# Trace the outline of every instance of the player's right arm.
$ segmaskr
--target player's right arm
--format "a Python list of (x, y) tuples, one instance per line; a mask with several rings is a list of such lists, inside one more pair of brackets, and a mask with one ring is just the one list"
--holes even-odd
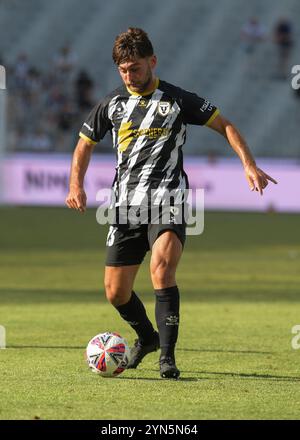
[(92, 110), (81, 128), (79, 135), (80, 137), (74, 152), (71, 169), (69, 194), (66, 199), (66, 203), (69, 208), (77, 210), (83, 213), (85, 211), (87, 198), (84, 189), (84, 178), (90, 161), (91, 155), (96, 144), (104, 137), (106, 133), (111, 127), (111, 122), (108, 116), (108, 107), (109, 99), (106, 99), (99, 102)]
[(84, 179), (90, 160), (91, 155), (94, 149), (95, 143), (87, 138), (80, 138), (74, 151), (71, 168), (69, 188), (69, 193), (66, 199), (66, 203), (69, 208), (77, 210), (83, 213), (85, 211), (87, 198), (84, 189)]

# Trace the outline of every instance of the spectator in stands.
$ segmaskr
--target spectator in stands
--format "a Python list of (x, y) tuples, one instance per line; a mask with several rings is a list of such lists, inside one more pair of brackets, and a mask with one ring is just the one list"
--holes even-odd
[(287, 18), (283, 17), (279, 19), (274, 28), (274, 41), (277, 46), (278, 50), (278, 57), (279, 67), (278, 65), (279, 78), (286, 79), (289, 72), (288, 66), (292, 48), (294, 43), (293, 38), (293, 32), (292, 25), (291, 21)]
[(84, 111), (91, 108), (94, 105), (92, 96), (94, 84), (93, 81), (89, 75), (85, 70), (81, 70), (78, 75), (75, 81), (75, 86), (76, 102), (80, 111), (82, 110)]
[(250, 74), (256, 74), (256, 59), (258, 46), (265, 40), (266, 36), (266, 32), (265, 28), (259, 21), (257, 17), (251, 17), (243, 26), (241, 32), (241, 39), (243, 43), (244, 49), (248, 57), (247, 61), (246, 68)]
[[(69, 46), (65, 46), (59, 52), (55, 60), (55, 71), (49, 65), (43, 70), (33, 65), (25, 52), (21, 54), (11, 66), (10, 81), (9, 87), (10, 91), (8, 103), (9, 145), (9, 150), (36, 151), (61, 151), (66, 150), (70, 144), (69, 137), (73, 135), (74, 128), (78, 122), (79, 114), (81, 123), (82, 113), (94, 106), (93, 93), (94, 83), (87, 69), (76, 73), (76, 56), (71, 50)], [(51, 132), (51, 137), (47, 134)]]
[(244, 43), (245, 51), (248, 53), (253, 53), (257, 47), (259, 43), (265, 39), (266, 33), (265, 28), (259, 21), (257, 17), (252, 17), (243, 25), (241, 32), (241, 37)]
[(39, 98), (40, 100), (40, 95), (42, 88), (42, 76), (40, 72), (34, 67), (30, 67), (27, 74), (26, 89), (30, 100), (32, 105), (37, 105)]
[(37, 128), (35, 132), (31, 134), (31, 140), (30, 138), (31, 146), (31, 150), (38, 152), (48, 152), (52, 150), (53, 148), (52, 142), (50, 136), (39, 128)]
[(54, 58), (54, 66), (56, 75), (58, 76), (60, 80), (69, 80), (71, 75), (72, 75), (76, 66), (77, 62), (77, 56), (75, 52), (71, 48), (67, 43), (60, 49), (58, 53)]
[(69, 131), (72, 129), (75, 121), (76, 116), (76, 112), (71, 103), (67, 101), (66, 101), (64, 105), (58, 113), (57, 116), (57, 125), (59, 129), (60, 130), (64, 132)]
[(14, 145), (14, 149), (18, 151), (26, 151), (45, 152), (50, 152), (53, 148), (53, 144), (50, 136), (39, 128), (34, 131), (30, 131), (26, 132), (24, 129), (18, 128), (15, 134)]
[(25, 53), (21, 53), (18, 57), (16, 62), (14, 66), (14, 75), (16, 89), (17, 88), (22, 90), (27, 84), (28, 74), (30, 67), (27, 56)]
[(46, 110), (48, 113), (49, 117), (51, 120), (55, 120), (57, 116), (61, 111), (61, 109), (65, 104), (67, 102), (67, 98), (62, 89), (61, 85), (59, 84), (55, 84), (50, 91), (51, 92), (47, 95), (46, 102)]

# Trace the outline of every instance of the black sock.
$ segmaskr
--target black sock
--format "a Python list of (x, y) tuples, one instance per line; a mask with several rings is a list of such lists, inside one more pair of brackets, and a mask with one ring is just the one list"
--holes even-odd
[(178, 337), (179, 319), (179, 292), (177, 286), (155, 290), (156, 300), (155, 313), (157, 325), (159, 332), (161, 352), (161, 356), (169, 356), (174, 357), (175, 346)]
[(122, 318), (129, 323), (132, 328), (136, 331), (140, 343), (145, 344), (153, 342), (154, 336), (155, 331), (150, 321), (147, 316), (145, 308), (143, 304), (137, 295), (133, 291), (129, 302), (123, 305), (116, 307)]

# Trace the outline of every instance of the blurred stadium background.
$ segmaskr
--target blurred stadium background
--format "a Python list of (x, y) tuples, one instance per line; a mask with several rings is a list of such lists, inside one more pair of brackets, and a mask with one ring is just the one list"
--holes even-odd
[[(113, 418), (178, 418), (299, 418), (299, 351), (291, 349), (291, 328), (299, 322), (299, 228), (300, 196), (299, 93), (291, 87), (291, 67), (300, 63), (300, 0), (228, 0), (216, 2), (209, 0), (110, 0), (0, 0), (0, 64), (6, 68), (6, 89), (0, 91), (0, 211), (0, 322), (7, 330), (7, 350), (0, 350), (0, 376), (4, 378), (1, 385), (0, 418)], [(158, 56), (158, 77), (209, 98), (243, 133), (262, 168), (279, 181), (279, 186), (269, 185), (263, 197), (249, 191), (240, 162), (222, 138), (207, 128), (189, 127), (184, 157), (192, 187), (205, 188), (205, 234), (188, 239), (178, 276), (182, 291), (182, 323), (178, 351), (178, 363), (182, 371), (182, 382), (160, 385), (155, 353), (136, 371), (129, 371), (119, 380), (99, 383), (88, 371), (83, 361), (83, 351), (88, 340), (99, 331), (117, 330), (132, 343), (135, 335), (117, 316), (105, 299), (101, 277), (104, 265), (106, 228), (97, 225), (93, 208), (83, 216), (63, 208), (67, 193), (71, 157), (81, 124), (95, 102), (121, 83), (111, 58), (114, 37), (129, 26), (143, 27), (148, 33)], [(114, 153), (108, 136), (95, 150), (86, 178), (89, 207), (97, 206), (96, 191), (110, 186), (114, 172)], [(146, 261), (139, 273), (136, 286), (151, 316), (154, 320), (154, 300)], [(279, 20), (289, 41), (283, 48), (278, 44)], [(103, 396), (105, 405), (98, 405)]]
[[(299, 157), (299, 145), (294, 140), (297, 134), (299, 101), (295, 97), (290, 85), (290, 74), (285, 82), (277, 78), (277, 48), (273, 38), (276, 23), (283, 16), (291, 21), (294, 42), (289, 61), (290, 66), (299, 63), (299, 26), (296, 20), (300, 13), (300, 6), (298, 0), (255, 0), (246, 3), (239, 0), (229, 0), (213, 6), (209, 0), (174, 0), (143, 2), (132, 0), (124, 5), (124, 1), (74, 0), (48, 2), (41, 0), (0, 0), (0, 60), (7, 70), (8, 104), (8, 128), (7, 151), (47, 150), (61, 152), (67, 152), (72, 150), (82, 119), (92, 103), (118, 85), (120, 80), (111, 58), (112, 45), (116, 35), (131, 25), (145, 28), (152, 40), (159, 60), (158, 75), (162, 78), (205, 96), (218, 104), (222, 111), (237, 124), (246, 135), (249, 143), (257, 155), (271, 157)], [(213, 153), (223, 156), (229, 153), (218, 139), (207, 130), (192, 129), (188, 139), (186, 152), (203, 155)], [(256, 47), (251, 60), (241, 33), (244, 25), (251, 17), (256, 17), (263, 27), (264, 39)], [(85, 99), (80, 99), (84, 86), (91, 91)], [(109, 149), (108, 140), (105, 146)]]
[[(298, 0), (256, 0), (246, 3), (239, 0), (229, 0), (213, 6), (209, 0), (174, 0), (143, 2), (132, 0), (125, 5), (122, 0), (107, 2), (95, 0), (69, 0), (49, 2), (41, 0), (0, 0), (0, 62), (7, 70), (7, 91), (1, 91), (2, 113), (5, 105), (6, 124), (1, 116), (1, 151), (9, 163), (2, 172), (6, 195), (4, 202), (14, 204), (59, 204), (63, 198), (62, 192), (48, 200), (44, 190), (40, 197), (11, 194), (13, 175), (16, 188), (26, 180), (41, 187), (46, 180), (47, 191), (60, 187), (65, 192), (68, 178), (65, 170), (78, 136), (78, 131), (85, 116), (99, 99), (121, 83), (110, 56), (115, 35), (133, 25), (144, 28), (152, 39), (159, 62), (157, 72), (159, 77), (206, 97), (219, 106), (223, 114), (234, 122), (245, 136), (255, 156), (265, 158), (282, 160), (275, 165), (284, 163), (293, 176), (291, 180), (284, 175), (283, 181), (294, 185), (295, 175), (299, 176), (297, 164), (300, 157), (299, 134), (299, 93), (291, 88), (291, 67), (299, 62), (299, 25), (295, 19), (300, 14), (300, 6)], [(189, 127), (185, 155), (195, 155), (211, 165), (226, 157), (233, 159), (234, 155), (222, 138), (209, 130)], [(280, 61), (279, 46), (276, 42), (276, 27), (281, 19), (285, 20), (290, 45), (285, 52), (285, 61)], [(258, 201), (258, 209), (276, 208), (286, 210), (299, 210), (293, 203), (283, 207), (271, 198), (263, 205)], [(97, 149), (97, 154), (113, 154), (109, 135)], [(62, 171), (59, 175), (43, 168), (57, 158)], [(256, 209), (247, 198), (247, 204), (220, 204), (220, 208), (247, 209), (248, 200), (250, 209)], [(208, 208), (219, 209), (218, 201), (225, 198), (221, 192), (211, 204), (208, 196)], [(40, 158), (35, 172), (28, 177), (28, 164), (33, 162)], [(212, 183), (196, 181), (193, 185), (212, 188)], [(112, 174), (99, 184), (109, 186)], [(278, 167), (274, 170), (277, 178), (281, 177)], [(27, 169), (19, 170), (26, 161)], [(220, 186), (215, 175), (215, 186)], [(202, 176), (211, 174), (202, 170)], [(63, 166), (63, 154), (66, 160)], [(59, 168), (56, 161), (53, 166)], [(284, 191), (279, 197), (284, 198)]]

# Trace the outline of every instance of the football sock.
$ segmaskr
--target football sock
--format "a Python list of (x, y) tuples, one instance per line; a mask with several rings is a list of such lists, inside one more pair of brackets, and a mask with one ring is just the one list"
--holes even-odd
[(138, 336), (139, 342), (144, 345), (146, 345), (153, 342), (154, 336), (155, 331), (150, 321), (147, 316), (145, 308), (143, 304), (137, 295), (133, 291), (131, 297), (128, 303), (115, 307), (118, 311), (123, 319), (134, 329)]
[(155, 292), (156, 298), (155, 313), (156, 321), (159, 332), (161, 352), (161, 356), (169, 356), (174, 357), (175, 346), (178, 337), (179, 319), (179, 291), (176, 285), (175, 286), (162, 289), (156, 289)]

